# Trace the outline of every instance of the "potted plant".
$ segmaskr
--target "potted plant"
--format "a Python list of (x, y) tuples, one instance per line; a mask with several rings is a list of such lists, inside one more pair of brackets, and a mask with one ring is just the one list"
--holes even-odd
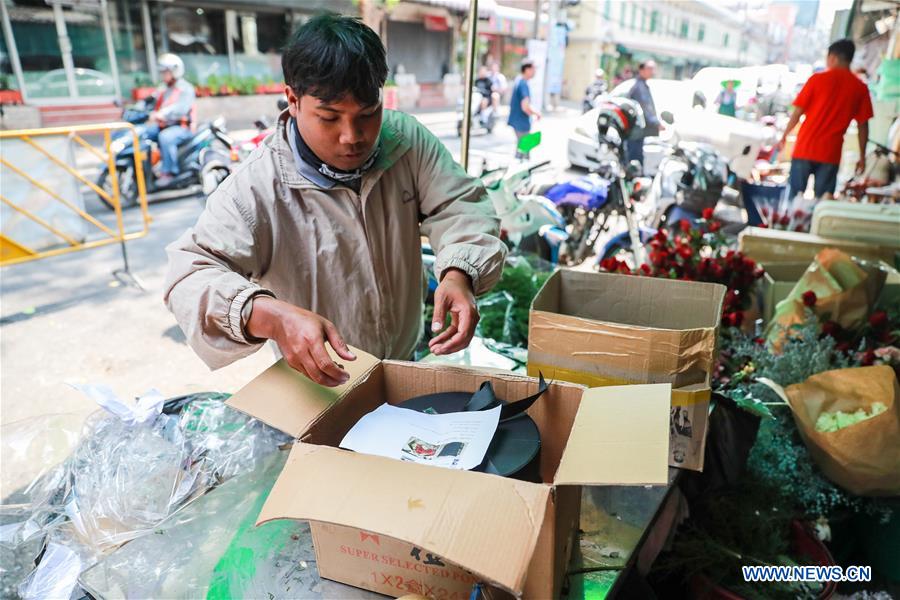
[(257, 84), (255, 89), (255, 93), (260, 94), (280, 94), (284, 92), (285, 83), (275, 82), (271, 77), (266, 80), (266, 82)]
[(135, 74), (134, 79), (134, 86), (131, 91), (132, 100), (136, 102), (144, 99), (155, 94), (156, 89), (148, 74), (141, 72)]
[(21, 91), (11, 88), (10, 76), (6, 74), (0, 74), (0, 104), (22, 104), (23, 102)]

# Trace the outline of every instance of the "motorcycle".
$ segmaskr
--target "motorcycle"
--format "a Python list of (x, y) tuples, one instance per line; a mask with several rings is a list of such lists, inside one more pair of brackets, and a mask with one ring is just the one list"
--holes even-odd
[(599, 98), (607, 94), (608, 90), (607, 84), (603, 81), (596, 81), (587, 86), (582, 102), (582, 114), (586, 113), (596, 107), (597, 107)]
[[(227, 134), (224, 118), (220, 117), (213, 121), (200, 124), (188, 139), (179, 145), (177, 158), (180, 170), (179, 174), (164, 186), (158, 183), (158, 174), (155, 168), (161, 159), (158, 144), (144, 137), (145, 126), (154, 105), (154, 100), (151, 96), (123, 112), (123, 120), (135, 124), (139, 139), (145, 190), (151, 200), (171, 191), (185, 192), (195, 188), (207, 197), (230, 174), (233, 161), (237, 159), (234, 142)], [(132, 134), (126, 130), (115, 136), (110, 146), (110, 152), (114, 155), (116, 179), (122, 209), (138, 204), (139, 193)], [(95, 185), (112, 197), (113, 184), (108, 167), (104, 166), (96, 179)], [(101, 201), (111, 210), (115, 208), (103, 195), (98, 194)]]
[[(483, 95), (477, 88), (473, 88), (472, 92), (471, 103), (472, 112), (470, 128), (473, 130), (479, 127), (489, 134), (492, 132), (497, 120), (496, 111), (490, 98), (488, 98), (487, 106), (482, 108)], [(463, 118), (463, 100), (458, 100), (458, 115), (457, 132), (460, 137), (462, 136)]]
[(681, 142), (677, 141), (669, 146), (669, 152), (663, 159), (639, 206), (633, 203), (626, 207), (633, 215), (634, 229), (616, 235), (607, 242), (598, 257), (600, 261), (623, 253), (632, 253), (636, 241), (641, 246), (649, 242), (659, 229), (664, 228), (673, 233), (683, 219), (692, 223), (701, 218), (704, 209), (713, 208), (716, 219), (723, 222), (723, 232), (735, 234), (746, 225), (740, 192), (735, 188), (736, 176), (729, 170), (727, 161), (710, 145), (692, 142)]

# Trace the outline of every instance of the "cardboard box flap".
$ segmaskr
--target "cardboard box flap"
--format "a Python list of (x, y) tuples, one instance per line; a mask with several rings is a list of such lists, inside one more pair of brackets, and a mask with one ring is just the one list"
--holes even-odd
[(294, 447), (258, 518), (257, 524), (280, 518), (309, 520), (353, 527), (404, 541), (432, 552), (517, 595), (521, 593), (527, 570), (547, 508), (550, 492), (550, 487), (490, 475), (421, 465), (299, 442)]
[(381, 362), (377, 358), (356, 348), (350, 348), (357, 358), (354, 362), (338, 358), (330, 347), (326, 346), (333, 359), (344, 367), (350, 375), (348, 382), (335, 388), (320, 386), (290, 367), (284, 359), (278, 361), (232, 396), (226, 404), (298, 439), (318, 417), (342, 397), (347, 391), (366, 378), (371, 370)]
[(555, 485), (637, 485), (666, 484), (668, 479), (668, 457), (671, 384), (646, 384), (595, 388), (586, 390), (580, 403), (570, 435), (554, 480)]

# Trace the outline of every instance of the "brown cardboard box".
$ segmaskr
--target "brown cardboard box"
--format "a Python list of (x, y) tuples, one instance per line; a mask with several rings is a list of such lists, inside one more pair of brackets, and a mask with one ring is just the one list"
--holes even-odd
[[(757, 302), (759, 306), (761, 315), (766, 323), (770, 321), (777, 304), (786, 298), (809, 267), (810, 262), (760, 263), (765, 272), (759, 284), (757, 292)], [(876, 269), (884, 273), (884, 283), (876, 303), (883, 307), (894, 305), (900, 302), (900, 272), (882, 261), (876, 262), (863, 262), (861, 266), (870, 271)]]
[(837, 248), (854, 257), (872, 260), (882, 260), (891, 265), (895, 265), (895, 259), (900, 251), (900, 241), (892, 246), (874, 245), (856, 241), (821, 237), (813, 234), (752, 227), (748, 227), (739, 234), (739, 247), (742, 252), (759, 263), (796, 262), (811, 262), (820, 250), (829, 247)]
[(363, 416), (385, 402), (396, 404), (418, 395), (455, 390), (474, 390), (489, 379), (500, 398), (522, 398), (537, 390), (536, 379), (492, 371), (393, 361), (382, 362), (357, 350), (358, 360), (344, 364), (352, 376), (346, 385), (333, 389), (317, 386), (279, 361), (232, 397), (227, 404), (299, 438), (258, 519), (258, 523), (281, 518), (311, 520), (318, 567), (323, 577), (394, 596), (415, 592), (438, 598), (468, 598), (473, 580), (486, 584), (488, 598), (509, 595), (548, 599), (559, 595), (579, 514), (580, 485), (589, 484), (665, 484), (667, 476), (669, 384), (596, 389), (556, 382), (528, 411), (542, 433), (540, 464), (542, 485), (474, 472), (451, 470), (354, 453), (336, 448), (346, 432)]
[(721, 285), (606, 273), (588, 273), (562, 269), (552, 275), (535, 297), (531, 309), (529, 330), (528, 373), (590, 386), (599, 386), (641, 383), (672, 383), (669, 465), (702, 471), (710, 397), (710, 376), (716, 362), (718, 328), (726, 289)]

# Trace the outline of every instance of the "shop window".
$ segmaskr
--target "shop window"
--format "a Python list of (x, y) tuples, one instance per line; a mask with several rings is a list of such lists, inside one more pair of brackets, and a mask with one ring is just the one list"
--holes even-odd
[(635, 30), (636, 28), (637, 9), (636, 5), (633, 4), (631, 8), (631, 12), (630, 29)]
[(656, 33), (658, 28), (659, 14), (658, 10), (653, 10), (651, 14), (650, 23), (650, 33)]
[(729, 45), (729, 35), (728, 33), (724, 33), (723, 36), (723, 46), (727, 48)]
[(623, 1), (620, 5), (620, 13), (619, 24), (621, 28), (625, 28), (626, 10), (626, 5)]
[(611, 20), (611, 12), (612, 1), (610, 0), (605, 0), (604, 11), (603, 16), (604, 14), (604, 18), (607, 22)]
[(681, 23), (680, 37), (684, 39), (688, 37), (689, 31), (689, 22), (686, 18)]
[(701, 23), (698, 28), (698, 42), (703, 42), (705, 37), (705, 25)]

